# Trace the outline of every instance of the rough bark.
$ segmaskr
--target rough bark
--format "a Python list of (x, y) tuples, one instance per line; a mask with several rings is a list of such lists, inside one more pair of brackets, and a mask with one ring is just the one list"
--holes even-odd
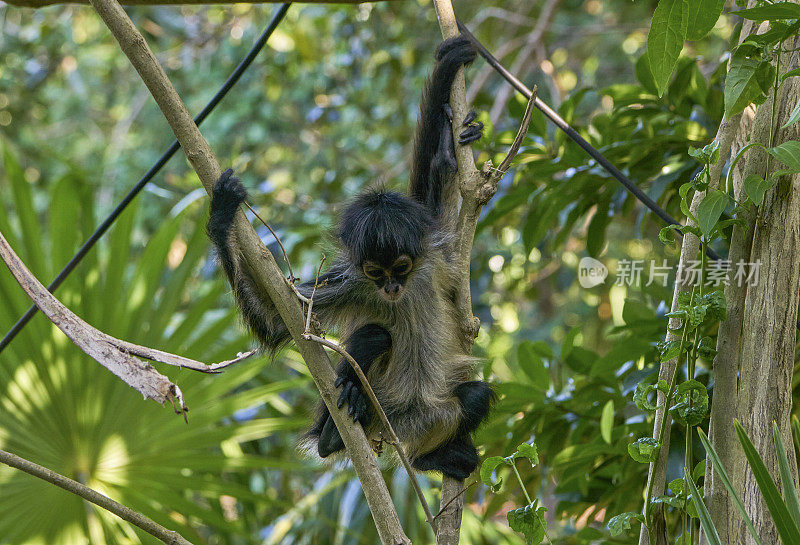
[[(792, 445), (790, 418), (792, 402), (791, 381), (794, 365), (798, 297), (800, 295), (800, 174), (784, 178), (767, 193), (754, 221), (750, 263), (760, 263), (758, 282), (747, 290), (743, 313), (738, 412), (741, 416), (743, 425), (774, 478), (779, 479), (775, 450), (772, 439), (772, 423), (777, 423), (785, 444)], [(738, 469), (743, 469), (743, 479), (739, 481), (740, 472), (736, 472), (734, 486), (741, 485), (744, 504), (764, 543), (778, 543), (778, 535), (752, 473), (740, 458), (737, 462)], [(781, 127), (800, 98), (800, 85), (793, 77), (783, 85), (778, 97), (776, 127)], [(732, 532), (730, 544), (755, 543), (741, 522), (738, 531)], [(796, 125), (776, 133), (775, 145), (800, 137)], [(781, 72), (800, 67), (800, 54), (795, 50), (781, 66)], [(759, 107), (751, 135), (760, 128), (755, 123), (762, 122), (769, 128), (769, 117), (762, 121), (759, 112), (768, 108), (771, 114), (772, 103), (768, 102)], [(786, 43), (786, 49), (796, 49), (800, 44), (800, 39), (796, 38)], [(770, 173), (783, 167), (773, 159), (769, 169)], [(790, 466), (794, 468), (794, 449), (788, 448)]]
[[(340, 432), (359, 479), (383, 545), (411, 544), (403, 530), (368, 440), (361, 426), (352, 422), (345, 409), (337, 409), (336, 404), (338, 393), (334, 387), (335, 373), (322, 346), (315, 342), (303, 339), (305, 328), (304, 318), (297, 297), (286, 282), (272, 255), (265, 247), (242, 211), (238, 212), (234, 226), (244, 260), (256, 283), (264, 288), (276, 306), (311, 374)], [(144, 39), (116, 0), (92, 0), (92, 5), (112, 32), (122, 49), (145, 83), (171, 127), (204, 187), (209, 193), (222, 171), (208, 144), (199, 131), (174, 88)]]
[[(734, 487), (741, 493), (745, 506), (764, 543), (778, 543), (778, 536), (755, 480), (748, 467), (732, 426), (732, 419), (739, 417), (776, 480), (778, 474), (771, 429), (773, 421), (778, 424), (785, 442), (790, 443), (791, 377), (794, 365), (798, 293), (800, 289), (800, 274), (798, 270), (798, 235), (800, 230), (800, 178), (795, 176), (783, 180), (768, 192), (757, 213), (746, 216), (747, 228), (734, 227), (729, 260), (734, 265), (741, 260), (747, 263), (761, 262), (759, 282), (754, 286), (731, 284), (726, 290), (728, 309), (727, 320), (720, 324), (714, 368), (715, 388), (708, 434), (716, 451), (722, 454)], [(734, 545), (750, 544), (754, 542), (720, 480), (707, 465), (705, 496), (713, 520), (723, 543)], [(737, 134), (735, 148), (739, 149), (750, 142), (769, 143), (773, 103), (771, 98), (756, 109), (748, 109)], [(768, 169), (766, 153), (754, 148), (743, 157), (733, 174), (734, 192), (738, 199), (742, 192), (742, 182), (749, 174), (768, 175), (781, 167), (773, 159)], [(775, 126), (780, 127), (800, 97), (800, 86), (792, 79), (786, 82), (778, 95)], [(797, 126), (775, 133), (774, 145), (798, 137)], [(781, 72), (800, 66), (797, 51), (781, 58)], [(796, 39), (786, 44), (786, 50), (798, 47)], [(794, 468), (794, 449), (786, 449)], [(744, 35), (755, 29), (746, 27)]]

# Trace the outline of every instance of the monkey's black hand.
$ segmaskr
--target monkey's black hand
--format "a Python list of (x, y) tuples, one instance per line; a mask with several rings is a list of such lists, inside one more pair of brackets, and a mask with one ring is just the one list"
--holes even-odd
[(336, 387), (342, 386), (342, 390), (337, 402), (337, 408), (341, 408), (346, 402), (349, 406), (348, 413), (352, 417), (354, 422), (358, 421), (364, 426), (368, 425), (370, 421), (367, 398), (362, 391), (362, 384), (351, 367), (340, 371), (337, 379), (335, 383)]

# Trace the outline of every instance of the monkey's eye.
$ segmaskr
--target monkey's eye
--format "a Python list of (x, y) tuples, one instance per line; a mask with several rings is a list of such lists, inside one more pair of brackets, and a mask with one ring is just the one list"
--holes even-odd
[(363, 269), (365, 275), (372, 280), (376, 280), (381, 279), (384, 275), (384, 270), (377, 266), (370, 264), (364, 264)]
[(409, 256), (403, 255), (395, 261), (392, 268), (395, 275), (404, 276), (408, 274), (411, 270), (413, 266), (413, 262)]

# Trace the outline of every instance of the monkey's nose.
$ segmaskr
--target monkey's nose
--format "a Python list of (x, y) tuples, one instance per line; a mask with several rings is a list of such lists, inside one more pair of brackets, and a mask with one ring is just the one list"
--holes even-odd
[(397, 295), (399, 292), (400, 288), (399, 284), (395, 283), (391, 283), (384, 286), (384, 290), (387, 294), (392, 295)]

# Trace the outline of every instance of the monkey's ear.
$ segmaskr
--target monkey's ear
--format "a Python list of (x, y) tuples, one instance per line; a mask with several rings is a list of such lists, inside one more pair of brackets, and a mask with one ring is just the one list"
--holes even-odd
[(325, 458), (332, 454), (346, 448), (340, 434), (333, 420), (329, 414), (327, 419), (320, 434), (318, 441), (318, 452), (321, 457)]

